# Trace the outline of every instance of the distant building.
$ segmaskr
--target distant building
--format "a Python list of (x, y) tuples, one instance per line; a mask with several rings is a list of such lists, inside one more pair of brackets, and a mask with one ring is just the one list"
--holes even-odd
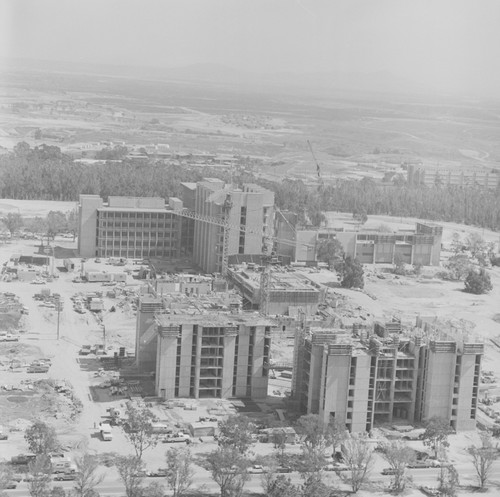
[(365, 264), (384, 263), (393, 263), (397, 254), (401, 257), (402, 262), (409, 264), (420, 264), (424, 266), (430, 265), (434, 266), (439, 265), (442, 239), (442, 227), (433, 223), (417, 223), (414, 232), (403, 231), (395, 233), (384, 233), (377, 231), (362, 230), (356, 231), (345, 231), (341, 228), (332, 229), (326, 228), (304, 229), (295, 229), (294, 225), (296, 218), (294, 214), (285, 213), (287, 219), (277, 218), (277, 254), (290, 257), (293, 262), (315, 263), (317, 249), (322, 240), (335, 238), (341, 243), (346, 255), (358, 258), (360, 262)]
[(165, 200), (160, 198), (109, 197), (107, 204), (98, 195), (80, 195), (78, 250), (80, 256), (85, 257), (162, 258), (170, 259), (179, 257), (181, 246), (181, 221), (170, 206), (165, 204)]
[(457, 168), (455, 169), (446, 169), (442, 168), (417, 166), (410, 163), (407, 167), (407, 180), (410, 185), (440, 186), (481, 187), (487, 189), (496, 189), (500, 187), (500, 170), (477, 167), (468, 169)]
[[(196, 184), (196, 189), (192, 183), (183, 183), (183, 205), (199, 215), (222, 220), (226, 217), (230, 226), (228, 244), (228, 254), (262, 254), (263, 246), (268, 242), (267, 237), (272, 236), (272, 232), (274, 220), (274, 193), (257, 185), (250, 184), (244, 185), (242, 189), (225, 184), (222, 180), (211, 178), (206, 178)], [(222, 268), (223, 242), (223, 226), (201, 220), (195, 220), (193, 236), (193, 261), (207, 273), (221, 272)], [(238, 226), (245, 226), (252, 231), (241, 231)]]
[(481, 361), (485, 345), (460, 336), (438, 331), (419, 322), (425, 329), (418, 329), (408, 333), (394, 333), (394, 328), (388, 332), (385, 326), (377, 325), (374, 333), (361, 332), (358, 338), (339, 330), (309, 330), (296, 344), (296, 367), (293, 393), (303, 412), (318, 414), (325, 423), (335, 419), (345, 424), (351, 432), (369, 431), (374, 427), (387, 423), (401, 422), (410, 423), (424, 421), (434, 416), (438, 416), (448, 420), (455, 431), (475, 429)]

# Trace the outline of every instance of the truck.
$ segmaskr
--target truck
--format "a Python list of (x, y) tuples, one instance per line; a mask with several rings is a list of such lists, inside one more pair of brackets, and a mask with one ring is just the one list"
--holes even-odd
[(100, 431), (101, 439), (104, 441), (110, 441), (112, 440), (112, 436), (111, 425), (108, 423), (100, 423)]

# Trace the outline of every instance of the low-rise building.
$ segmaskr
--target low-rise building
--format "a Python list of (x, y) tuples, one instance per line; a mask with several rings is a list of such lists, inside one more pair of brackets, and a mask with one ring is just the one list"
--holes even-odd
[[(312, 315), (316, 313), (318, 306), (324, 299), (325, 290), (301, 273), (292, 271), (277, 266), (272, 270), (268, 292), (269, 298), (267, 313), (271, 315), (283, 315), (288, 314), (299, 308), (307, 314)], [(229, 280), (238, 290), (243, 295), (245, 309), (260, 309), (261, 297), (262, 267), (252, 265), (231, 266), (227, 273)]]
[(286, 213), (277, 219), (277, 255), (290, 257), (293, 262), (315, 263), (317, 250), (322, 241), (330, 239), (337, 239), (341, 244), (345, 253), (365, 264), (387, 263), (392, 264), (398, 256), (403, 263), (410, 264), (419, 264), (425, 266), (439, 266), (442, 237), (442, 227), (433, 223), (417, 223), (414, 230), (391, 233), (363, 229), (349, 231), (342, 228), (328, 228), (294, 229), (295, 214)]

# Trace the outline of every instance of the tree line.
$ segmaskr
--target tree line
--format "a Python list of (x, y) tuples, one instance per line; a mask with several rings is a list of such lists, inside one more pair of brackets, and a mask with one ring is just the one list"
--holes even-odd
[(441, 186), (437, 185), (431, 187), (423, 186), (380, 184), (368, 178), (357, 180), (338, 180), (334, 185), (325, 185), (320, 191), (308, 189), (302, 181), (286, 179), (280, 183), (267, 182), (265, 186), (275, 192), (277, 206), (281, 209), (296, 212), (301, 220), (309, 221), (313, 225), (319, 226), (322, 220), (321, 211), (334, 211), (412, 217), (437, 221), (445, 221), (478, 226), (496, 230), (500, 230), (500, 191), (474, 187)]
[[(99, 497), (99, 484), (105, 479), (101, 466), (115, 466), (125, 489), (126, 497), (163, 497), (167, 487), (172, 497), (185, 497), (202, 494), (201, 488), (194, 488), (195, 465), (205, 468), (219, 488), (219, 497), (243, 497), (252, 469), (260, 469), (263, 495), (267, 497), (333, 497), (338, 495), (338, 488), (325, 478), (325, 471), (334, 470), (342, 482), (349, 484), (354, 495), (364, 487), (370, 489), (370, 476), (374, 463), (374, 444), (367, 434), (350, 434), (342, 423), (334, 422), (325, 425), (316, 414), (300, 416), (295, 425), (301, 439), (301, 451), (290, 454), (286, 451), (288, 441), (284, 431), (276, 426), (271, 439), (275, 452), (266, 456), (255, 455), (251, 450), (256, 441), (257, 430), (254, 421), (243, 415), (232, 415), (218, 423), (217, 447), (210, 452), (193, 454), (188, 448), (166, 450), (163, 461), (166, 467), (155, 472), (161, 479), (148, 485), (144, 482), (146, 474), (143, 458), (144, 452), (156, 446), (161, 438), (152, 427), (157, 418), (147, 409), (128, 404), (122, 426), (126, 437), (133, 447), (134, 455), (108, 453), (97, 455), (84, 452), (75, 458), (71, 488), (53, 487), (51, 454), (60, 451), (60, 443), (52, 426), (38, 419), (25, 431), (25, 440), (33, 455), (28, 464), (27, 471), (30, 497)], [(437, 479), (439, 495), (455, 497), (460, 484), (458, 472), (447, 459), (448, 437), (453, 432), (447, 419), (433, 417), (427, 421), (421, 439), (433, 452), (433, 460), (440, 463), (441, 470)], [(401, 439), (378, 444), (377, 449), (389, 466), (382, 473), (391, 475), (390, 494), (402, 494), (412, 481), (408, 469), (418, 465), (417, 452)], [(493, 463), (498, 457), (497, 445), (490, 434), (485, 432), (480, 435), (480, 443), (471, 445), (466, 450), (476, 473), (478, 486), (474, 490), (485, 491), (494, 473)], [(0, 463), (0, 496), (5, 489), (10, 489), (14, 476), (11, 464)], [(284, 472), (298, 471), (301, 482), (295, 483)], [(329, 458), (338, 462), (328, 463)]]
[(198, 181), (203, 178), (205, 171), (185, 168), (177, 165), (169, 165), (155, 160), (141, 161), (124, 159), (120, 162), (111, 162), (88, 164), (74, 162), (72, 157), (62, 153), (58, 147), (43, 145), (32, 148), (22, 141), (14, 149), (12, 153), (0, 156), (0, 196), (4, 198), (69, 201), (77, 201), (81, 193), (101, 195), (104, 199), (111, 195), (124, 196), (157, 196), (162, 197), (179, 196), (181, 192), (180, 183), (184, 181)]
[[(500, 191), (474, 187), (443, 186), (438, 184), (433, 186), (413, 186), (401, 181), (396, 183), (380, 184), (368, 178), (357, 180), (338, 180), (335, 184), (325, 185), (318, 190), (311, 190), (300, 180), (285, 179), (281, 182), (273, 182), (254, 177), (249, 173), (233, 170), (233, 181), (258, 183), (274, 191), (277, 207), (297, 213), (301, 223), (319, 226), (324, 219), (322, 211), (333, 211), (413, 217), (438, 221), (446, 221), (479, 226), (496, 230), (500, 229)], [(96, 194), (106, 198), (111, 195), (136, 196), (157, 196), (165, 198), (180, 195), (182, 181), (195, 182), (207, 176), (216, 177), (229, 181), (231, 173), (210, 168), (192, 168), (150, 159), (135, 160), (124, 157), (119, 163), (110, 161), (104, 163), (86, 164), (78, 163), (55, 146), (42, 145), (32, 148), (25, 141), (15, 145), (14, 152), (0, 156), (0, 195), (5, 198), (74, 201), (81, 193)]]

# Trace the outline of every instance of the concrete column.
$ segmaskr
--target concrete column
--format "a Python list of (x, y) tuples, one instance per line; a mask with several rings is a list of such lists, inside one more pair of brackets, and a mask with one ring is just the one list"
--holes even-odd
[(202, 339), (203, 327), (199, 326), (198, 331), (196, 345), (195, 367), (194, 390), (194, 397), (199, 399), (199, 386), (200, 378), (201, 356), (201, 349)]

